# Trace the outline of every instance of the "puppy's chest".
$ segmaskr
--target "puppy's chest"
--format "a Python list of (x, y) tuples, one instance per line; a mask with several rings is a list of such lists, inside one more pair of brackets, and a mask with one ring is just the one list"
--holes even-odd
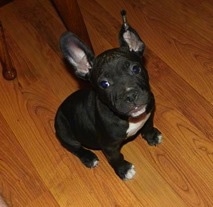
[(127, 134), (127, 138), (132, 136), (136, 134), (144, 125), (150, 116), (151, 113), (150, 113), (145, 116), (135, 119), (129, 120), (129, 126), (126, 133)]

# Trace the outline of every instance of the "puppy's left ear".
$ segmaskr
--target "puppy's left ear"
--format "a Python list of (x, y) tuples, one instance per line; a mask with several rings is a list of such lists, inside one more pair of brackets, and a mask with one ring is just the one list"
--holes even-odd
[(129, 51), (135, 52), (136, 53), (140, 55), (143, 55), (144, 50), (145, 46), (144, 42), (143, 42), (138, 34), (132, 27), (128, 25), (126, 18), (126, 13), (123, 9), (123, 11), (121, 11), (122, 18), (123, 20), (123, 24), (120, 31), (119, 36), (120, 46), (123, 47), (128, 47)]

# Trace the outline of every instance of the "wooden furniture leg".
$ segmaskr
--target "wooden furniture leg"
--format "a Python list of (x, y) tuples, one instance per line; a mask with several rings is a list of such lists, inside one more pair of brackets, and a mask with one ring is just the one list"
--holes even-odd
[(3, 27), (0, 21), (0, 62), (2, 66), (3, 69), (2, 74), (3, 72), (3, 77), (7, 80), (12, 80), (17, 77), (17, 73), (15, 69), (12, 64), (12, 63), (8, 50), (6, 42), (6, 39), (4, 33)]
[(92, 49), (92, 45), (84, 22), (77, 0), (52, 0), (52, 1), (62, 20), (67, 29), (68, 30), (74, 33)]

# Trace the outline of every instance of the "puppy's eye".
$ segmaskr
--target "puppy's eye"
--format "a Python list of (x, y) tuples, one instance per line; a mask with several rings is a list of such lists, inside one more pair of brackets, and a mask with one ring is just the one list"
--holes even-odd
[(135, 74), (139, 74), (141, 72), (141, 68), (137, 65), (134, 65), (132, 68), (132, 72)]
[(111, 84), (107, 81), (105, 80), (100, 82), (100, 86), (105, 89), (109, 87), (110, 85)]

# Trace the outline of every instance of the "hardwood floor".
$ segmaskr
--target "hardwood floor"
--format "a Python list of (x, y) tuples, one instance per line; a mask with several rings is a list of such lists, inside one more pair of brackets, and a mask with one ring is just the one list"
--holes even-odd
[(133, 180), (125, 182), (117, 178), (101, 152), (97, 152), (101, 164), (95, 169), (87, 169), (80, 163), (78, 159), (62, 148), (55, 136), (53, 126), (54, 116), (57, 108), (64, 98), (82, 86), (88, 86), (69, 73), (62, 59), (58, 44), (58, 39), (65, 28), (49, 0), (15, 0), (0, 9), (0, 19), (4, 27), (9, 49), (13, 63), (18, 73), (17, 79), (8, 82), (0, 76), (0, 193), (6, 200), (9, 206), (20, 207), (56, 207), (101, 206), (176, 207), (201, 207), (213, 206), (213, 4), (211, 0), (116, 0), (79, 0), (79, 4), (96, 54), (110, 48), (118, 46), (117, 37), (121, 22), (120, 9), (126, 9), (129, 23), (136, 29), (147, 46), (145, 54), (147, 68), (149, 72), (151, 85), (156, 98), (157, 108), (155, 119), (155, 125), (163, 132), (164, 140), (162, 144), (156, 147), (150, 147), (139, 137), (124, 147), (122, 151), (127, 159), (135, 165), (137, 173)]

